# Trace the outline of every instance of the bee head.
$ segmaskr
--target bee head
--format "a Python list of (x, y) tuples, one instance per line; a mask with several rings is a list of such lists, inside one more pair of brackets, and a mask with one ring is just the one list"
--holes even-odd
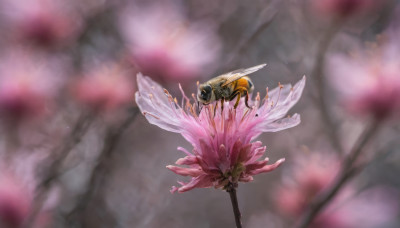
[(206, 84), (205, 85), (201, 85), (199, 86), (199, 90), (197, 96), (199, 101), (204, 104), (207, 104), (211, 102), (212, 94), (212, 87), (210, 85)]

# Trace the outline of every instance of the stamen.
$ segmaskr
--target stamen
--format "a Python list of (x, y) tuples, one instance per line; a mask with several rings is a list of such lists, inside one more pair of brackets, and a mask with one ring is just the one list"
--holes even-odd
[[(217, 101), (215, 107), (213, 107), (213, 110), (214, 116), (215, 118), (217, 107), (218, 107), (218, 103)], [(212, 106), (212, 105), (211, 104), (211, 106)]]
[(160, 118), (153, 114), (148, 112), (143, 112), (143, 114), (144, 116), (149, 115), (153, 117), (153, 118), (160, 119)]
[(182, 102), (182, 106), (183, 108), (184, 100), (186, 100), (188, 102), (191, 100), (186, 96), (180, 83), (178, 85), (183, 97)]
[(246, 116), (249, 112), (249, 109), (247, 109), (245, 113), (243, 115), (241, 119), (241, 122), (243, 122)]
[(150, 93), (148, 94), (148, 95), (150, 99), (152, 104), (154, 105), (152, 106), (156, 106), (160, 104), (154, 99), (154, 97), (152, 93)]
[(169, 94), (168, 90), (164, 89), (164, 92), (168, 98), (169, 102), (172, 103), (173, 103), (173, 99), (171, 95)]
[(266, 105), (264, 104), (268, 101), (269, 97), (269, 93), (268, 95), (269, 89), (267, 86), (266, 90), (266, 94), (261, 103), (263, 104), (261, 105)]
[(291, 87), (290, 91), (292, 98), (294, 95), (294, 89), (295, 88)]
[(190, 108), (190, 112), (195, 119), (197, 119), (198, 118), (194, 105), (191, 105)]
[(260, 94), (261, 93), (257, 92), (257, 95), (255, 99), (255, 107), (257, 107), (257, 109), (260, 105)]
[(272, 106), (271, 104), (272, 109), (274, 107), (276, 107), (279, 101), (282, 89), (284, 88), (283, 84), (282, 86), (280, 82), (278, 82), (279, 90), (279, 91), (276, 103), (275, 102), (275, 106), (273, 104), (274, 104), (272, 100)]
[(211, 116), (212, 110), (212, 105), (210, 105), (206, 107), (207, 113), (208, 111), (207, 115), (208, 113), (207, 117), (208, 115), (208, 120), (211, 124), (212, 128), (213, 127), (215, 133), (216, 126), (215, 122), (214, 117)]
[(278, 84), (280, 89), (279, 90), (278, 96), (277, 99), (275, 106), (278, 104), (280, 98), (281, 92), (284, 86), (280, 84), (280, 81)]

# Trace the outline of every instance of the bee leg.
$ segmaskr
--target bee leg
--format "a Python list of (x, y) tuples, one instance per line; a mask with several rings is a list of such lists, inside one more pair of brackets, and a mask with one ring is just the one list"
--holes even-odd
[(196, 114), (200, 115), (202, 109), (202, 105), (200, 108), (200, 103), (198, 100), (197, 105), (197, 109), (198, 113)]
[(223, 97), (221, 100), (221, 114), (224, 108), (224, 103), (225, 99)]
[(253, 109), (248, 105), (249, 95), (247, 91), (245, 91), (245, 96), (246, 94), (245, 99), (245, 103), (246, 107), (250, 108), (248, 109)]
[(232, 94), (229, 98), (229, 101), (231, 101), (240, 93), (236, 91), (233, 93)]
[(239, 91), (234, 91), (230, 97), (229, 96), (229, 101), (232, 101), (237, 95), (239, 98), (239, 100), (236, 101), (234, 108), (236, 109), (237, 106), (240, 99), (240, 93)]
[(241, 96), (240, 91), (237, 95), (237, 99), (234, 106), (234, 109), (236, 109), (239, 104), (239, 103)]

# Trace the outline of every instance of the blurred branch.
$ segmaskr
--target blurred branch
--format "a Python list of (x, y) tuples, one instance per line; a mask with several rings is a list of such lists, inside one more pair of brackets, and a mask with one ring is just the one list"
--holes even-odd
[(320, 211), (330, 202), (339, 191), (343, 185), (362, 169), (358, 168), (353, 168), (354, 163), (355, 163), (363, 151), (364, 148), (370, 139), (376, 134), (381, 122), (375, 121), (369, 125), (371, 126), (366, 127), (363, 132), (355, 143), (353, 148), (343, 162), (340, 173), (336, 178), (332, 185), (326, 190), (320, 193), (313, 201), (310, 206), (303, 215), (300, 219), (297, 228), (307, 228)]
[(373, 164), (379, 163), (381, 162), (389, 156), (397, 152), (399, 152), (400, 145), (399, 143), (400, 139), (399, 137), (395, 137), (394, 139), (388, 141), (383, 147), (378, 149), (373, 157), (366, 161), (360, 163), (353, 167), (352, 166), (351, 172), (355, 175), (364, 170)]
[(385, 6), (384, 6), (382, 11), (379, 16), (379, 17), (371, 27), (371, 28), (375, 34), (378, 34), (383, 32), (387, 27), (394, 19), (392, 18), (396, 17), (396, 9), (397, 9), (396, 5), (398, 4), (398, 0), (389, 0), (391, 1), (387, 1)]
[(250, 33), (245, 33), (242, 38), (238, 41), (238, 43), (236, 47), (229, 55), (226, 62), (223, 65), (222, 69), (227, 69), (231, 68), (231, 65), (235, 64), (238, 60), (238, 58), (242, 56), (252, 43), (254, 43), (256, 40), (273, 21), (278, 12), (279, 11), (275, 10), (274, 6), (270, 6), (262, 11), (259, 15), (257, 21), (256, 25), (252, 30)]
[(32, 212), (28, 218), (25, 227), (34, 227), (36, 219), (42, 208), (52, 184), (56, 181), (60, 174), (60, 170), (65, 159), (76, 145), (79, 144), (82, 138), (89, 128), (94, 119), (92, 113), (85, 113), (80, 116), (76, 122), (68, 136), (64, 140), (62, 144), (53, 151), (52, 155), (56, 156), (43, 175), (45, 176), (37, 188), (37, 192), (34, 203)]
[[(116, 9), (112, 5), (109, 7), (105, 7), (93, 14), (87, 17), (85, 29), (82, 32), (77, 39), (76, 44), (69, 50), (73, 58), (74, 62), (75, 71), (79, 72), (82, 68), (82, 64), (84, 63), (84, 55), (83, 51), (86, 50), (85, 46), (90, 45), (95, 45), (94, 37), (103, 35), (105, 34), (99, 34), (100, 32), (107, 31), (106, 35), (112, 37), (116, 41), (115, 43), (121, 44), (121, 47), (116, 47), (107, 49), (108, 53), (102, 55), (107, 56), (112, 56), (120, 54), (119, 50), (121, 50), (124, 43), (120, 33), (119, 34), (118, 26), (116, 26)], [(96, 48), (96, 50), (103, 50), (100, 48)]]
[(110, 163), (112, 155), (122, 136), (129, 127), (133, 122), (139, 112), (138, 108), (136, 106), (131, 112), (127, 118), (119, 125), (113, 128), (109, 128), (105, 135), (104, 145), (100, 154), (97, 160), (97, 164), (95, 166), (92, 170), (90, 178), (87, 185), (86, 191), (78, 197), (77, 205), (71, 211), (66, 217), (69, 225), (73, 224), (75, 226), (82, 227), (86, 227), (83, 220), (85, 219), (86, 215), (86, 211), (88, 207), (93, 200), (95, 196), (99, 194), (99, 190), (104, 184), (106, 176), (110, 173), (111, 167)]
[(319, 43), (317, 48), (317, 52), (315, 60), (314, 67), (311, 74), (317, 93), (316, 101), (319, 107), (321, 116), (323, 121), (325, 125), (326, 132), (331, 139), (331, 143), (335, 150), (339, 153), (343, 150), (340, 140), (337, 133), (337, 126), (332, 119), (329, 109), (326, 102), (326, 93), (325, 95), (326, 87), (326, 83), (325, 78), (323, 72), (325, 61), (326, 53), (333, 39), (342, 26), (345, 21), (338, 21), (333, 23), (333, 26), (330, 27), (324, 35)]

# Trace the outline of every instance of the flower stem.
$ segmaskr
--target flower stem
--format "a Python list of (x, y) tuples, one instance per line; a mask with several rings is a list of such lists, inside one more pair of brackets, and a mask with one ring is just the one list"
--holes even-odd
[(242, 228), (241, 218), (241, 214), (239, 209), (237, 197), (236, 192), (236, 190), (232, 183), (231, 182), (228, 186), (226, 191), (230, 194), (230, 197), (232, 205), (235, 218), (236, 227), (238, 228)]
[(380, 122), (375, 120), (370, 126), (365, 129), (356, 142), (353, 148), (349, 154), (343, 162), (342, 166), (341, 171), (333, 183), (328, 189), (317, 196), (307, 211), (303, 215), (300, 219), (297, 228), (305, 228), (309, 226), (312, 221), (318, 214), (335, 196), (340, 190), (342, 186), (356, 174), (360, 170), (352, 168), (362, 153), (365, 146), (368, 142), (375, 134), (379, 128)]

